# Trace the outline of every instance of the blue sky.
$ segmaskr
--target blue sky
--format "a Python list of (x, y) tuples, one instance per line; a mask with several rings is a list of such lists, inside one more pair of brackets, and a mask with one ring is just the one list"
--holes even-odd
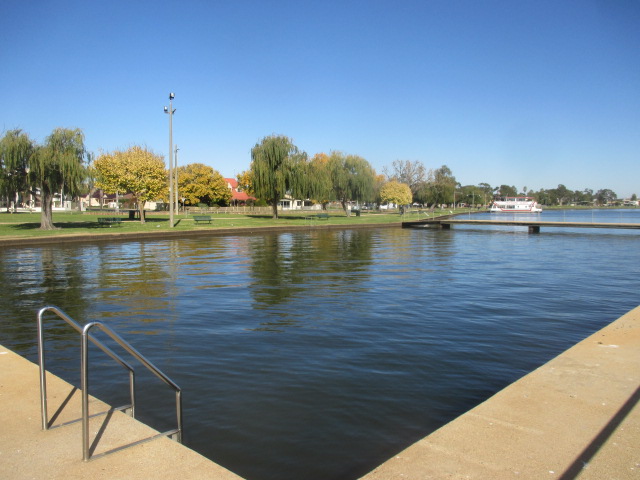
[(365, 157), (379, 173), (395, 160), (421, 161), (428, 169), (447, 164), (461, 184), (506, 184), (533, 189), (554, 188), (560, 183), (573, 190), (610, 188), (621, 197), (640, 192), (640, 0), (571, 0), (315, 1), (111, 1), (3, 0), (0, 17), (0, 84), (2, 88), (0, 131), (20, 127), (40, 142), (57, 126), (83, 128), (88, 149), (96, 153), (140, 144), (168, 156), (168, 116), (162, 113), (170, 92), (175, 92), (174, 143), (179, 146), (178, 164), (202, 162), (231, 177), (250, 166), (250, 149), (267, 134), (285, 134), (310, 155), (336, 150)]

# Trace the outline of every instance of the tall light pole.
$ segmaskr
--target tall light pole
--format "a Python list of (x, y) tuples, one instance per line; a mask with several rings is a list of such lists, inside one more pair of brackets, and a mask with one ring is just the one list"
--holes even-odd
[(175, 111), (172, 107), (172, 101), (175, 97), (174, 93), (170, 93), (169, 96), (170, 104), (168, 108), (165, 105), (164, 112), (169, 115), (169, 198), (170, 220), (170, 227), (173, 229), (174, 225), (173, 192), (173, 152), (172, 129), (172, 118)]
[(179, 205), (178, 184), (178, 167), (177, 163), (178, 153), (179, 148), (176, 144), (174, 151), (175, 176), (175, 188), (174, 190), (175, 194), (175, 198), (176, 214), (179, 215)]

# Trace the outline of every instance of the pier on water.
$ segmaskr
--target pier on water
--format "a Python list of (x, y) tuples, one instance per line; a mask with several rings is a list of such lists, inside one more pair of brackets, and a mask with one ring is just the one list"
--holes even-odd
[(431, 219), (427, 219), (405, 222), (402, 223), (403, 228), (416, 228), (439, 227), (443, 229), (450, 229), (452, 225), (496, 226), (522, 226), (527, 227), (529, 233), (539, 233), (542, 227), (547, 228), (585, 228), (608, 229), (640, 229), (640, 223), (610, 223), (588, 222), (570, 222), (548, 221), (526, 219), (520, 220), (480, 220), (468, 218), (454, 217), (449, 216)]

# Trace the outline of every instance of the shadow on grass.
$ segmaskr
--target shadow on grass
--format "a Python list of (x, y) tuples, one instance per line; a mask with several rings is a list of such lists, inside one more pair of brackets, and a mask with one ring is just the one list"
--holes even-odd
[[(278, 220), (304, 220), (308, 217), (315, 217), (318, 213), (307, 213), (309, 214), (297, 215), (289, 215), (291, 214), (283, 215), (279, 215)], [(271, 220), (271, 219), (275, 220), (272, 215), (247, 215), (248, 217), (258, 219), (264, 219)], [(330, 217), (340, 216), (338, 215), (333, 215), (329, 214)]]
[[(247, 217), (258, 219), (273, 219), (273, 216), (270, 214), (266, 215), (247, 215)], [(289, 218), (295, 218), (293, 217), (286, 217)], [(279, 218), (283, 218), (281, 215)]]
[(37, 223), (24, 223), (12, 225), (8, 226), (7, 228), (12, 230), (23, 231), (35, 230), (40, 228), (40, 224), (39, 222)]
[[(99, 224), (97, 220), (95, 221), (69, 222), (54, 222), (54, 225), (58, 230), (91, 229), (101, 230), (109, 228), (109, 224)], [(8, 228), (17, 231), (35, 231), (40, 229), (40, 222), (35, 223), (22, 223), (8, 226)], [(154, 218), (150, 219), (146, 219), (146, 224), (166, 224), (169, 219), (159, 219)], [(134, 224), (141, 225), (139, 220), (129, 220), (123, 219), (121, 225)], [(115, 224), (113, 228), (117, 228), (119, 225)]]

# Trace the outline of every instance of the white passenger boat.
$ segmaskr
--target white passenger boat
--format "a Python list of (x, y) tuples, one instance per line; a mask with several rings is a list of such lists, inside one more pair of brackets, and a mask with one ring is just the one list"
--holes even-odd
[(490, 208), (491, 213), (505, 212), (506, 213), (537, 213), (542, 212), (542, 209), (532, 197), (504, 197), (499, 200), (494, 200)]

